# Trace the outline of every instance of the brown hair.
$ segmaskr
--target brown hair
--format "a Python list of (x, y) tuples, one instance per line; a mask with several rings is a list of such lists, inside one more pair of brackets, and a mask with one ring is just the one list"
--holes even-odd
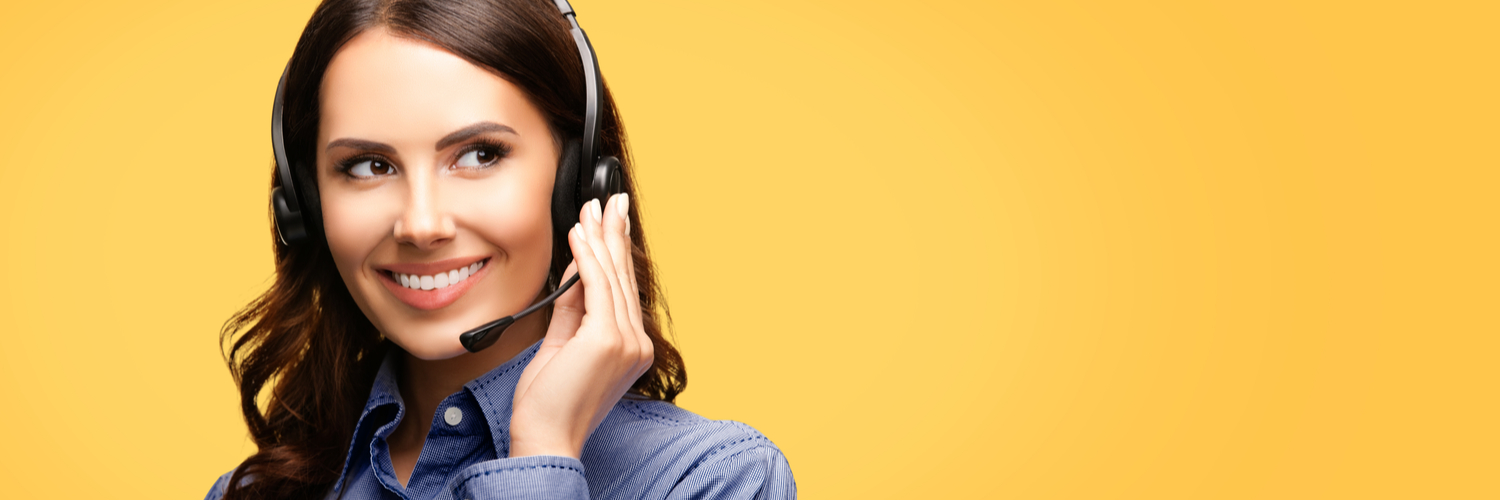
[[(581, 137), (585, 87), (582, 64), (565, 20), (550, 0), (323, 0), (304, 29), (289, 64), (284, 110), (287, 145), (309, 226), (309, 239), (295, 246), (281, 245), (271, 230), (277, 273), (271, 288), (227, 321), (221, 333), (221, 343), (230, 345), (225, 359), (240, 391), (242, 411), (258, 450), (235, 469), (223, 498), (307, 498), (324, 496), (338, 477), (357, 422), (382, 359), (393, 347), (360, 311), (336, 270), (323, 235), (314, 171), (304, 166), (312, 163), (319, 117), (319, 89), (326, 67), (343, 44), (364, 30), (382, 26), (393, 34), (430, 43), (495, 73), (521, 88), (548, 119), (555, 138), (566, 139)], [(647, 249), (639, 211), (630, 211), (632, 251), (646, 333), (654, 343), (655, 359), (651, 368), (634, 383), (631, 392), (647, 398), (672, 402), (686, 387), (686, 371), (680, 354), (662, 334), (671, 321)], [(607, 87), (602, 88), (600, 155), (614, 155), (621, 160), (625, 191), (637, 198), (625, 136)], [(566, 262), (566, 232), (555, 234), (549, 285), (555, 287)], [(272, 187), (280, 184), (273, 171)]]

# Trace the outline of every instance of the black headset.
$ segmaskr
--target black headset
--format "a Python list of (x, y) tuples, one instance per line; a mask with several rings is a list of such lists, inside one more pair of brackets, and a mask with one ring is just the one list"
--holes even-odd
[[(552, 214), (555, 235), (566, 235), (574, 224), (584, 202), (596, 199), (603, 200), (624, 190), (624, 181), (619, 159), (614, 156), (597, 157), (600, 126), (602, 77), (598, 69), (598, 62), (588, 38), (576, 20), (576, 14), (567, 0), (552, 0), (571, 26), (570, 32), (579, 51), (585, 75), (586, 93), (583, 137), (581, 141), (569, 141), (560, 159), (553, 191)], [(272, 190), (271, 200), (278, 237), (283, 244), (290, 246), (307, 240), (308, 232), (284, 141), (283, 108), (285, 83), (290, 67), (289, 62), (279, 81), (274, 101), (272, 139), (280, 186)], [(551, 303), (578, 281), (577, 272), (544, 299), (513, 315), (484, 324), (460, 335), (461, 344), (470, 352), (477, 352), (495, 343), (506, 328), (519, 319)], [(593, 168), (587, 182), (579, 176), (585, 161), (591, 161)]]

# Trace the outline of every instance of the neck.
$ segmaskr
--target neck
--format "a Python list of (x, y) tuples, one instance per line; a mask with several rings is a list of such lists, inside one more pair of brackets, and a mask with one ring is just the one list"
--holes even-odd
[(404, 365), (398, 378), (400, 392), (405, 403), (407, 413), (389, 439), (393, 447), (420, 446), (430, 429), (433, 417), (443, 399), (459, 390), (467, 383), (511, 359), (545, 336), (546, 315), (539, 311), (519, 320), (504, 331), (494, 345), (477, 353), (465, 353), (453, 358), (438, 360), (423, 360), (403, 352)]

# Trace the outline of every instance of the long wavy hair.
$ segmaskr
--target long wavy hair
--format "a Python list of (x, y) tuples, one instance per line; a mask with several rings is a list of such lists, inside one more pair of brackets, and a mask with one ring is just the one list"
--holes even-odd
[[(308, 240), (293, 246), (280, 244), (273, 229), (269, 235), (275, 252), (275, 280), (268, 290), (227, 321), (220, 334), (228, 367), (239, 388), (243, 415), (258, 450), (233, 471), (224, 498), (311, 498), (324, 496), (339, 476), (359, 416), (383, 357), (394, 347), (360, 311), (338, 273), (323, 235), (313, 162), (319, 118), (319, 89), (326, 67), (342, 45), (364, 30), (381, 27), (395, 35), (430, 43), (493, 72), (521, 88), (547, 118), (555, 138), (568, 141), (582, 135), (585, 86), (582, 64), (565, 20), (551, 0), (324, 0), (316, 9), (301, 36), (289, 64), (284, 111), (287, 144), (310, 233)], [(639, 211), (630, 211), (632, 253), (646, 333), (654, 343), (655, 359), (651, 368), (634, 383), (631, 392), (642, 397), (670, 402), (687, 387), (683, 358), (663, 334), (671, 320), (648, 252)], [(624, 132), (607, 87), (602, 89), (600, 154), (620, 158), (627, 192), (637, 199)], [(548, 286), (554, 287), (568, 263), (566, 232), (556, 233)], [(272, 188), (281, 183), (272, 170)]]

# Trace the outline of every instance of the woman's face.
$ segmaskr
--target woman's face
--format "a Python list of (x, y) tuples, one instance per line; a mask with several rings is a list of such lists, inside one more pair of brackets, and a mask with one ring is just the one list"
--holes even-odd
[(550, 202), (558, 152), (545, 118), (512, 83), (435, 46), (394, 36), (379, 28), (357, 35), (335, 54), (322, 83), (317, 151), (318, 184), (327, 239), (335, 264), (358, 306), (382, 333), (416, 357), (429, 360), (449, 358), (464, 352), (457, 335), (471, 328), (518, 311), (535, 299), (545, 283), (552, 252)]

